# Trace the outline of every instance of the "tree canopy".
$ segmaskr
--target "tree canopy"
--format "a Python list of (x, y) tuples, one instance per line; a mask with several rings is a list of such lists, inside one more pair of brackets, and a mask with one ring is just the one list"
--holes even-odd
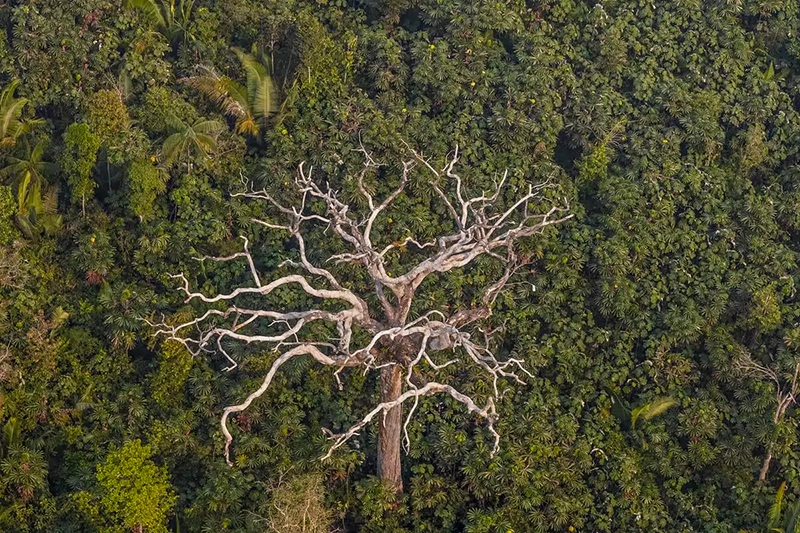
[[(140, 531), (623, 532), (729, 532), (797, 529), (800, 492), (797, 392), (800, 357), (800, 9), (794, 1), (713, 0), (577, 2), (573, 0), (129, 0), (18, 0), (0, 7), (0, 304), (0, 532)], [(400, 368), (406, 441), (397, 469), (403, 492), (380, 477), (386, 419), (382, 363)], [(562, 207), (557, 223), (492, 249), (485, 231), (514, 206), (515, 222)], [(414, 267), (445, 256), (459, 266), (421, 277), (407, 303), (403, 287)], [(405, 343), (370, 342), (424, 323)], [(361, 309), (360, 323), (300, 317), (341, 317)], [(214, 297), (253, 288), (235, 303)], [(320, 297), (321, 290), (355, 295), (350, 300)], [(491, 352), (464, 352), (465, 340)], [(488, 374), (512, 367), (518, 378)], [(403, 320), (392, 323), (390, 310), (403, 308)], [(290, 277), (292, 284), (254, 290)], [(267, 388), (240, 407), (271, 375)], [(301, 344), (307, 351), (280, 359)]]

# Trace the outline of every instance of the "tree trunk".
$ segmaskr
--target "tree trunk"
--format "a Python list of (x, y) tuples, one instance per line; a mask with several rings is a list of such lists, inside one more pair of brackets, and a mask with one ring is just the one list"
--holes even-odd
[(772, 457), (772, 444), (770, 444), (767, 451), (767, 454), (762, 465), (759, 475), (759, 481), (765, 481), (770, 465)]
[[(379, 422), (377, 468), (378, 476), (385, 485), (399, 493), (403, 490), (400, 455), (401, 447), (402, 419), (402, 406), (398, 406), (386, 412)], [(381, 368), (381, 375), (380, 402), (388, 402), (396, 400), (402, 393), (402, 370), (399, 364)]]

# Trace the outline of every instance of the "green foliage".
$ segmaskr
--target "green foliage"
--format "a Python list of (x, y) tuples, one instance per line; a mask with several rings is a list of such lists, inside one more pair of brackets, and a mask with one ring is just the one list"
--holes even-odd
[[(10, 430), (0, 458), (0, 530), (9, 532), (131, 530), (137, 520), (157, 518), (156, 530), (263, 532), (285, 510), (308, 503), (334, 526), (349, 531), (731, 531), (764, 529), (780, 480), (786, 480), (771, 528), (791, 532), (800, 470), (796, 405), (775, 424), (776, 390), (772, 378), (739, 378), (734, 363), (743, 349), (790, 387), (800, 344), (798, 294), (800, 250), (800, 45), (797, 2), (617, 2), (438, 0), (227, 0), (221, 3), (173, 0), (7, 2), (0, 39), (0, 170), (0, 426)], [(220, 458), (219, 412), (257, 389), (274, 355), (225, 346), (241, 365), (229, 374), (215, 351), (192, 359), (175, 345), (153, 345), (151, 323), (166, 317), (194, 318), (169, 274), (196, 272), (190, 284), (215, 295), (249, 282), (247, 270), (230, 262), (198, 265), (195, 256), (235, 254), (247, 234), (258, 267), (266, 278), (296, 255), (296, 244), (249, 222), (270, 215), (231, 196), (246, 184), (291, 204), (288, 187), (300, 161), (360, 210), (365, 204), (356, 182), (366, 149), (385, 168), (364, 178), (377, 199), (391, 192), (408, 145), (433, 158), (459, 147), (465, 189), (480, 193), (507, 169), (513, 192), (549, 180), (549, 199), (568, 200), (573, 218), (566, 230), (528, 240), (520, 254), (532, 262), (517, 274), (480, 331), (491, 332), (498, 357), (525, 359), (526, 385), (508, 385), (497, 405), (501, 450), (491, 458), (483, 429), (445, 399), (423, 399), (409, 427), (410, 455), (403, 458), (407, 493), (397, 500), (374, 479), (374, 428), (320, 466), (328, 442), (320, 428), (340, 429), (369, 409), (377, 383), (356, 375), (334, 391), (330, 373), (298, 358), (264, 399), (236, 418), (238, 465), (230, 470)], [(455, 228), (435, 205), (428, 177), (418, 165), (395, 211), (376, 220), (375, 239), (429, 238)], [(492, 261), (419, 288), (427, 307), (456, 312), (478, 301), (472, 288), (500, 274)], [(336, 251), (322, 224), (307, 236), (309, 254), (319, 264)], [(448, 378), (479, 400), (493, 384), (452, 367)], [(365, 282), (349, 266), (325, 263), (355, 289)], [(409, 246), (386, 254), (394, 269), (421, 251)], [(280, 293), (281, 304), (300, 310), (311, 302)], [(774, 453), (766, 481), (757, 478), (768, 448)], [(153, 457), (141, 446), (122, 443), (147, 437)], [(232, 132), (215, 120), (219, 113), (231, 120)], [(86, 197), (85, 212), (68, 206)], [(155, 500), (136, 499), (142, 486)]]
[(126, 443), (122, 448), (110, 452), (103, 463), (97, 466), (96, 477), (97, 486), (95, 494), (79, 493), (75, 499), (80, 509), (104, 532), (146, 531), (156, 533), (167, 532), (166, 522), (175, 504), (175, 499), (168, 477), (166, 469), (157, 466), (152, 462), (150, 448), (142, 445), (138, 439)]
[[(28, 449), (22, 446), (12, 444), (8, 446), (4, 457), (0, 461), (0, 472), (3, 480), (0, 486), (5, 490), (16, 491), (24, 503), (33, 498), (36, 490), (44, 489), (47, 485), (47, 463), (41, 451)], [(6, 433), (6, 441), (10, 442), (10, 437)], [(19, 440), (18, 434), (12, 438)]]
[(750, 309), (750, 321), (753, 327), (763, 331), (769, 331), (774, 329), (780, 325), (781, 321), (781, 311), (779, 303), (779, 296), (775, 291), (774, 286), (769, 285), (754, 292), (752, 299), (752, 306)]
[(783, 510), (783, 503), (786, 487), (786, 482), (783, 482), (778, 488), (774, 502), (769, 510), (767, 524), (764, 532), (787, 533), (796, 533), (800, 528), (800, 502), (797, 502), (790, 508)]
[(611, 411), (620, 422), (624, 428), (632, 430), (636, 429), (636, 423), (638, 419), (649, 420), (662, 414), (678, 403), (670, 397), (659, 397), (635, 407), (629, 408), (612, 389), (608, 388), (606, 390), (610, 396), (612, 404)]
[(324, 497), (325, 492), (321, 475), (314, 473), (291, 477), (288, 481), (278, 486), (271, 494), (271, 504), (269, 516), (269, 530), (278, 533), (329, 533), (332, 523), (331, 511), (325, 506)]
[(2, 449), (4, 454), (13, 447), (19, 445), (20, 441), (20, 429), (19, 420), (14, 417), (10, 417), (3, 428), (3, 445)]
[(77, 270), (83, 272), (87, 281), (92, 284), (100, 284), (108, 275), (114, 263), (114, 250), (108, 232), (97, 230), (89, 234), (77, 236), (71, 255), (72, 262)]
[(42, 202), (39, 206), (29, 209), (27, 214), (23, 215), (18, 215), (15, 217), (18, 229), (29, 240), (36, 243), (42, 236), (51, 237), (57, 234), (60, 230), (62, 226), (62, 216), (58, 214), (56, 206), (57, 198), (55, 189), (50, 189)]
[(13, 95), (20, 83), (18, 79), (15, 79), (0, 92), (0, 147), (10, 147), (14, 146), (20, 136), (31, 131), (37, 126), (41, 125), (44, 121), (40, 119), (25, 120), (21, 119), (24, 109), (29, 102), (27, 98), (18, 98)]
[(130, 211), (142, 221), (148, 220), (154, 216), (157, 197), (166, 190), (167, 173), (161, 171), (150, 162), (135, 160), (131, 164), (128, 170), (128, 192)]
[(92, 133), (87, 124), (76, 123), (68, 126), (63, 136), (65, 147), (65, 151), (62, 157), (61, 168), (67, 177), (67, 182), (70, 186), (73, 202), (85, 204), (87, 197), (91, 197), (97, 184), (92, 177), (92, 171), (96, 163), (98, 151), (101, 145), (100, 137)]
[(186, 42), (194, 39), (189, 32), (190, 22), (195, 0), (181, 0), (176, 4), (176, 0), (126, 0), (127, 7), (141, 10), (152, 24), (171, 42), (181, 41)]
[(23, 150), (19, 157), (13, 155), (7, 157), (8, 165), (0, 170), (0, 178), (6, 181), (16, 190), (17, 206), (16, 223), (21, 232), (30, 240), (36, 241), (42, 233), (48, 236), (55, 234), (61, 226), (61, 217), (56, 214), (56, 207), (58, 187), (48, 185), (48, 177), (55, 174), (58, 169), (57, 165), (43, 160), (48, 144), (46, 140), (40, 140), (32, 147), (28, 142), (24, 143)]
[(120, 92), (115, 90), (103, 90), (95, 93), (88, 100), (87, 123), (90, 131), (100, 139), (103, 145), (111, 149), (121, 149), (121, 144), (130, 125), (130, 118)]
[(200, 74), (183, 80), (187, 84), (210, 98), (227, 115), (235, 119), (235, 132), (256, 137), (270, 116), (277, 112), (279, 108), (277, 89), (270, 74), (269, 60), (264, 56), (257, 58), (235, 47), (234, 50), (246, 74), (246, 84), (244, 85), (231, 78), (217, 74), (211, 67), (199, 66)]
[(125, 351), (132, 349), (137, 339), (137, 332), (143, 328), (142, 316), (146, 313), (145, 304), (152, 300), (147, 288), (127, 283), (108, 283), (102, 276), (98, 278), (102, 283), (100, 291), (97, 297), (97, 301), (105, 312), (104, 322), (106, 335), (113, 347)]
[(170, 115), (181, 116), (184, 120), (193, 121), (198, 118), (197, 113), (193, 106), (186, 102), (180, 95), (170, 88), (158, 86), (150, 88), (144, 93), (141, 105), (135, 108), (136, 115), (134, 117), (137, 123), (141, 125), (151, 136), (160, 137), (170, 134)]
[(678, 402), (668, 397), (660, 397), (648, 403), (632, 409), (631, 414), (631, 419), (630, 423), (631, 429), (635, 429), (637, 419), (641, 417), (644, 420), (648, 420), (663, 413)]
[(152, 398), (163, 408), (168, 409), (176, 405), (180, 405), (183, 397), (183, 391), (192, 363), (192, 357), (188, 350), (182, 345), (174, 341), (165, 342), (158, 352), (159, 360), (158, 372), (152, 378)]
[(167, 167), (182, 160), (187, 164), (187, 171), (191, 174), (192, 162), (196, 157), (209, 158), (209, 153), (215, 150), (217, 146), (216, 136), (223, 127), (219, 121), (199, 119), (190, 125), (176, 116), (172, 115), (168, 117), (168, 122), (173, 133), (164, 140), (161, 150), (161, 154)]
[(22, 157), (9, 156), (9, 165), (0, 170), (0, 178), (4, 179), (16, 189), (18, 213), (24, 216), (31, 210), (40, 211), (43, 207), (43, 193), (47, 184), (47, 176), (56, 172), (58, 168), (55, 164), (43, 161), (48, 142), (41, 140), (32, 147), (26, 143)]
[(0, 246), (4, 246), (10, 244), (13, 240), (17, 233), (12, 223), (13, 217), (17, 211), (17, 207), (12, 188), (7, 186), (0, 186)]

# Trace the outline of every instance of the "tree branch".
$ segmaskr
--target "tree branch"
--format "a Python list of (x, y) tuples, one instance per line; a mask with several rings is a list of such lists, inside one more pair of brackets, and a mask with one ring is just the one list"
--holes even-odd
[[(287, 232), (298, 243), (298, 257), (284, 261), (281, 266), (302, 270), (263, 283), (245, 237), (243, 251), (226, 257), (201, 257), (199, 261), (224, 261), (246, 259), (254, 284), (212, 296), (193, 291), (185, 274), (174, 275), (187, 302), (201, 302), (212, 307), (198, 317), (176, 325), (152, 324), (157, 334), (181, 342), (195, 355), (218, 352), (229, 360), (228, 371), (238, 365), (227, 349), (227, 342), (265, 343), (279, 353), (260, 386), (241, 403), (224, 408), (220, 423), (225, 440), (225, 460), (231, 465), (230, 446), (233, 438), (227, 424), (230, 415), (243, 411), (267, 391), (280, 367), (294, 357), (308, 355), (323, 365), (338, 367), (333, 374), (341, 389), (340, 372), (345, 368), (360, 367), (364, 373), (395, 364), (404, 368), (406, 391), (393, 400), (380, 403), (344, 433), (330, 436), (334, 440), (326, 458), (378, 415), (413, 399), (413, 405), (403, 425), (407, 450), (410, 445), (407, 428), (421, 397), (444, 392), (486, 420), (495, 440), (492, 454), (499, 448), (499, 436), (493, 426), (496, 416), (493, 399), (499, 396), (498, 382), (502, 377), (524, 384), (518, 373), (531, 376), (520, 359), (497, 360), (490, 347), (490, 337), (487, 333), (480, 344), (463, 328), (491, 316), (493, 304), (515, 274), (529, 262), (515, 253), (516, 242), (572, 218), (565, 207), (553, 206), (539, 215), (528, 211), (533, 203), (542, 202), (545, 184), (530, 187), (505, 208), (499, 208), (501, 196), (507, 191), (507, 172), (494, 184), (493, 190), (472, 197), (455, 169), (459, 156), (458, 147), (440, 172), (410, 147), (412, 158), (403, 162), (399, 182), (383, 200), (378, 201), (363, 181), (370, 170), (380, 166), (361, 144), (365, 165), (355, 179), (358, 190), (366, 201), (366, 212), (357, 213), (328, 185), (321, 185), (312, 179), (313, 169), (300, 164), (295, 182), (297, 203), (285, 206), (265, 190), (252, 190), (232, 195), (267, 203), (284, 222), (253, 218), (253, 222), (270, 229)], [(381, 247), (373, 241), (372, 232), (380, 216), (385, 215), (405, 189), (414, 168), (420, 165), (434, 175), (432, 186), (454, 220), (457, 230), (424, 243), (411, 236)], [(447, 318), (440, 310), (431, 310), (415, 320), (407, 320), (418, 287), (430, 275), (451, 272), (485, 255), (504, 263), (503, 275), (483, 291), (478, 307), (458, 310)], [(337, 236), (346, 250), (328, 257), (323, 264), (351, 263), (362, 266), (381, 307), (382, 319), (372, 317), (366, 298), (340, 281), (331, 269), (316, 265), (308, 258), (305, 229), (308, 224), (320, 224)], [(423, 379), (420, 373), (424, 360), (430, 373), (460, 362), (477, 365), (492, 378), (492, 392), (484, 409), (450, 385)], [(324, 308), (296, 310), (253, 309), (238, 303), (240, 297), (269, 295), (279, 288), (294, 288), (315, 299), (347, 305), (343, 310), (331, 311)], [(409, 244), (430, 254), (395, 277), (388, 274), (385, 262), (389, 252)], [(336, 330), (338, 338), (333, 341), (317, 339), (307, 326), (319, 321)], [(435, 364), (432, 353), (461, 351), (466, 357)], [(452, 199), (439, 184), (446, 180), (454, 181)], [(390, 290), (396, 299), (392, 303), (384, 290)]]

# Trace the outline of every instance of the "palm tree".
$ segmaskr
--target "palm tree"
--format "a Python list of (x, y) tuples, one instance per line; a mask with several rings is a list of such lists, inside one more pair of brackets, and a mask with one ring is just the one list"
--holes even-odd
[(180, 0), (176, 7), (176, 0), (126, 0), (126, 7), (143, 11), (158, 31), (164, 35), (173, 45), (180, 40), (185, 41), (194, 40), (188, 29), (192, 11), (195, 0)]
[(43, 119), (23, 120), (19, 120), (25, 106), (30, 102), (25, 98), (16, 98), (14, 94), (19, 84), (19, 80), (14, 80), (0, 92), (0, 146), (5, 147), (15, 146), (17, 140), (21, 135), (30, 131), (35, 127), (43, 123)]
[(62, 216), (57, 213), (58, 195), (58, 187), (50, 187), (45, 191), (41, 206), (37, 207), (31, 207), (25, 215), (17, 215), (15, 218), (17, 226), (26, 238), (33, 242), (37, 242), (42, 234), (46, 236), (51, 236), (57, 233), (60, 229), (62, 225)]
[(11, 185), (15, 187), (17, 191), (19, 215), (27, 215), (31, 209), (39, 210), (43, 209), (42, 198), (42, 193), (47, 182), (46, 175), (57, 172), (57, 165), (42, 160), (48, 142), (41, 139), (32, 149), (26, 142), (25, 154), (21, 159), (13, 156), (9, 157), (10, 164), (4, 168), (0, 170), (0, 178), (8, 179)]
[(206, 66), (198, 66), (201, 74), (181, 80), (214, 100), (224, 113), (236, 119), (235, 129), (237, 133), (250, 135), (255, 137), (268, 118), (278, 111), (279, 105), (277, 89), (269, 73), (269, 60), (263, 56), (259, 59), (237, 48), (233, 48), (245, 71), (247, 80), (245, 85), (229, 77), (219, 75), (213, 68)]
[(192, 164), (192, 154), (198, 155), (205, 158), (216, 148), (217, 144), (215, 136), (224, 126), (219, 121), (200, 119), (190, 125), (171, 114), (167, 119), (170, 126), (175, 132), (165, 139), (161, 151), (165, 162), (168, 167), (185, 155), (187, 159), (188, 170), (191, 174)]

